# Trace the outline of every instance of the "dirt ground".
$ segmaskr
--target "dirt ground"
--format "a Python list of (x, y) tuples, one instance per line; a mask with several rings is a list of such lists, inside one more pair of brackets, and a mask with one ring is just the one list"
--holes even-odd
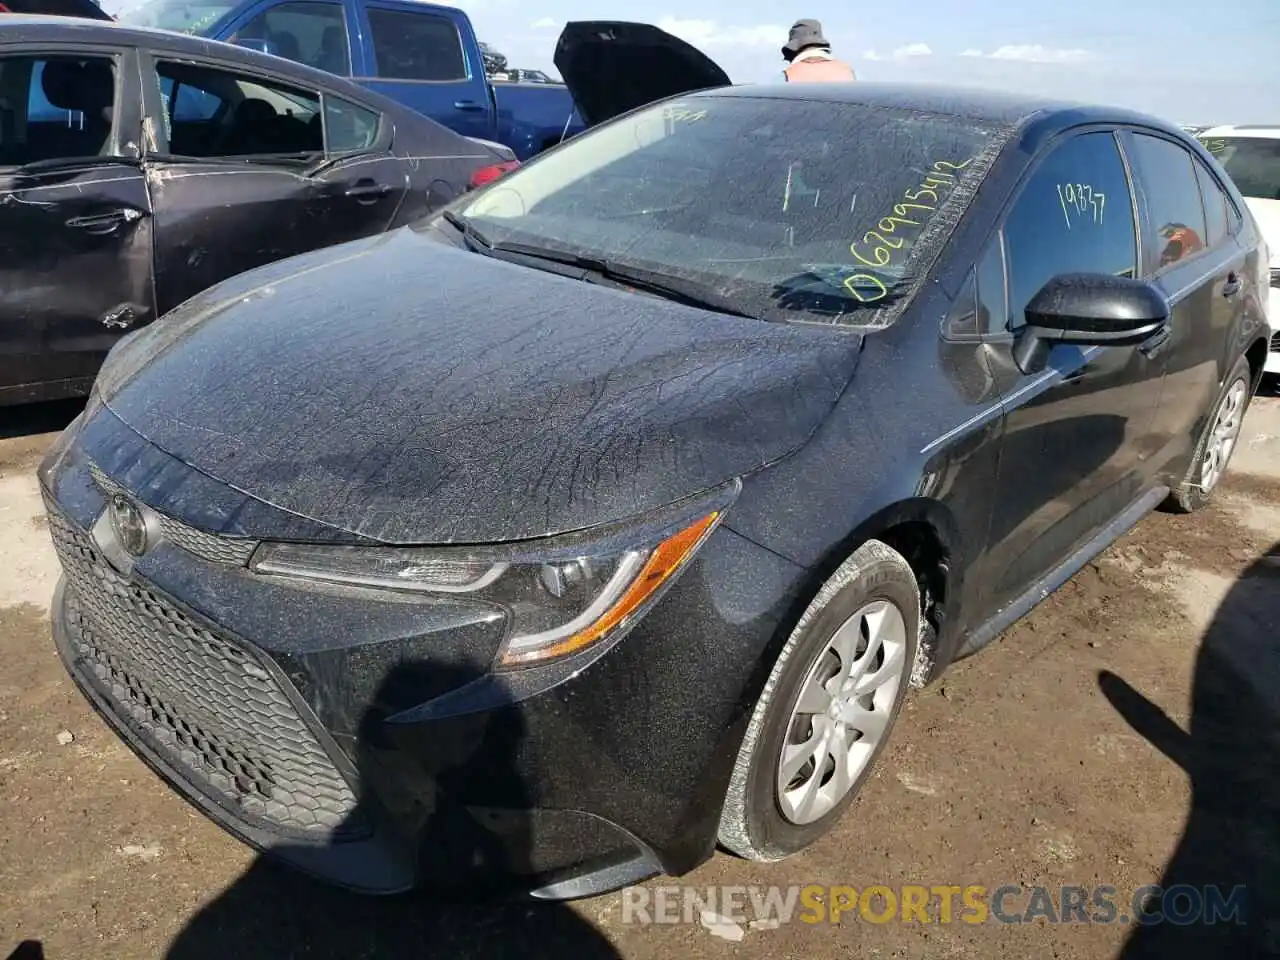
[(268, 866), (181, 801), (110, 735), (65, 676), (48, 637), (47, 604), (57, 575), (32, 474), (42, 452), (75, 409), (43, 407), (0, 422), (0, 585), (0, 958), (26, 940), (40, 942), (46, 958), (144, 958), (599, 957), (1026, 957), (1253, 956), (1280, 952), (1280, 928), (1264, 900), (1280, 886), (1280, 657), (1280, 398), (1256, 398), (1229, 477), (1212, 508), (1190, 518), (1153, 515), (981, 655), (954, 667), (942, 683), (913, 696), (875, 776), (834, 834), (794, 861), (758, 866), (720, 855), (682, 882), (694, 885), (985, 885), (1114, 885), (1122, 902), (1144, 883), (1250, 885), (1246, 927), (1135, 927), (1131, 924), (871, 923), (848, 913), (840, 924), (735, 924), (707, 918), (658, 927), (626, 923), (620, 894), (567, 905), (441, 906), (412, 899), (368, 900), (337, 893)]

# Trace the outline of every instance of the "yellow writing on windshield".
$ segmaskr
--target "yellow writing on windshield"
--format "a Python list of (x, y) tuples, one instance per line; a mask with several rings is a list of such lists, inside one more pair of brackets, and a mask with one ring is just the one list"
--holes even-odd
[(858, 301), (864, 303), (871, 303), (882, 299), (887, 296), (888, 290), (883, 281), (871, 274), (860, 273), (847, 277), (842, 284), (845, 290)]
[(1216, 138), (1203, 141), (1205, 147), (1211, 154), (1216, 155), (1226, 151), (1227, 143), (1225, 139)]
[(663, 119), (675, 122), (695, 122), (706, 117), (707, 113), (706, 109), (698, 110), (693, 110), (684, 106), (671, 106), (664, 108)]
[(894, 205), (891, 213), (881, 218), (873, 230), (868, 230), (861, 239), (850, 244), (850, 251), (855, 260), (868, 267), (887, 267), (893, 262), (896, 252), (903, 250), (910, 235), (910, 230), (900, 232), (899, 228), (920, 228), (941, 203), (944, 195), (957, 181), (956, 171), (961, 171), (973, 162), (971, 158), (959, 164), (944, 160), (935, 161), (921, 183), (903, 193), (901, 202)]
[(1089, 184), (1077, 183), (1057, 184), (1057, 192), (1068, 228), (1071, 229), (1074, 217), (1075, 222), (1090, 222), (1102, 224), (1105, 208), (1106, 194), (1096, 190)]

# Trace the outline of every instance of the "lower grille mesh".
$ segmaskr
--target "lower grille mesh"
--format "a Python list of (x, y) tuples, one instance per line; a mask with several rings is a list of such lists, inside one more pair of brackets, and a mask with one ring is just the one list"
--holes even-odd
[(347, 838), (367, 832), (357, 816), (352, 791), (270, 673), (253, 654), (209, 630), (149, 590), (122, 577), (107, 564), (88, 537), (48, 503), (50, 531), (67, 579), (65, 617), (78, 672), (107, 699), (115, 712), (194, 787), (246, 822), (283, 835)]

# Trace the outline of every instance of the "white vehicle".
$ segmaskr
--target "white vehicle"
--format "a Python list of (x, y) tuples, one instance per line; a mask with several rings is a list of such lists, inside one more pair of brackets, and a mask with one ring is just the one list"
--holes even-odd
[(1272, 333), (1265, 371), (1280, 374), (1280, 126), (1238, 126), (1224, 125), (1203, 130), (1197, 136), (1227, 171), (1246, 200), (1264, 236), (1270, 251), (1271, 288), (1268, 315)]

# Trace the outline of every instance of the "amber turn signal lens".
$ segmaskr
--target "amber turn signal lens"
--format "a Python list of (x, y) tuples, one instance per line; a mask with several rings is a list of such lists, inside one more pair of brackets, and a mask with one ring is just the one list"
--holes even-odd
[(675, 574), (696, 549), (718, 520), (720, 513), (716, 511), (707, 515), (663, 541), (655, 548), (641, 570), (614, 605), (589, 626), (551, 646), (525, 652), (504, 654), (500, 662), (504, 667), (554, 659), (579, 651), (603, 638), (626, 621), (667, 581)]

